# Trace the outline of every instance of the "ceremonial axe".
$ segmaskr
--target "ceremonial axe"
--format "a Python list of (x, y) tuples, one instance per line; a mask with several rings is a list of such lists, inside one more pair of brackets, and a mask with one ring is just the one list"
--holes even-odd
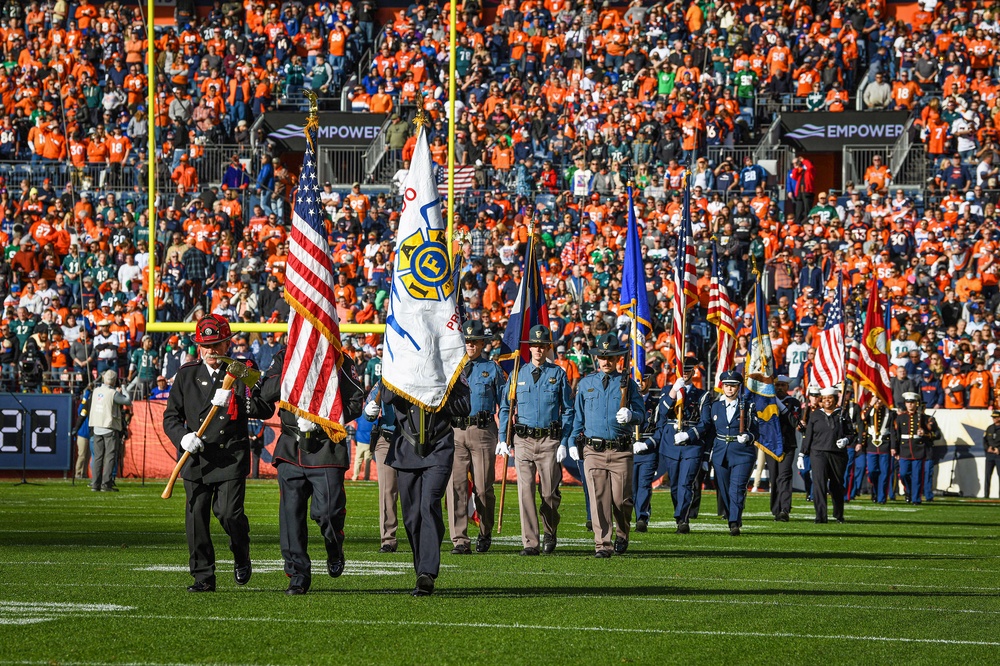
[[(248, 388), (252, 388), (260, 378), (260, 371), (249, 368), (244, 362), (225, 356), (218, 355), (214, 357), (227, 363), (226, 373), (222, 386), (222, 390), (229, 390), (238, 379)], [(184, 465), (191, 456), (191, 452), (185, 451), (176, 464), (169, 478), (165, 489), (161, 495), (162, 499), (168, 499), (172, 496), (173, 487)], [(201, 438), (219, 408), (218, 406), (213, 405), (197, 431), (197, 437)]]

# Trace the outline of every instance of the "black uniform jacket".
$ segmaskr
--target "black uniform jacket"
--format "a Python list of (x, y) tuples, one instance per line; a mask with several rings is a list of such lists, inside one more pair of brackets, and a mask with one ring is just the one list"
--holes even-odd
[[(307, 468), (334, 467), (346, 468), (350, 466), (350, 447), (347, 438), (335, 444), (322, 429), (318, 428), (308, 433), (302, 433), (298, 430), (296, 414), (282, 408), (279, 412), (281, 432), (273, 454), (274, 465), (288, 463)], [(357, 380), (355, 365), (346, 354), (338, 378), (345, 423), (355, 419), (362, 413), (364, 393)], [(275, 355), (261, 389), (261, 398), (273, 404), (280, 399), (281, 378), (285, 354), (284, 348)]]
[[(247, 394), (247, 387), (240, 381), (235, 381), (231, 403), (235, 408), (235, 417), (231, 418), (227, 408), (220, 407), (202, 436), (205, 450), (192, 456), (181, 472), (181, 477), (189, 481), (213, 483), (244, 477), (250, 472), (248, 418), (267, 419), (274, 415), (274, 406), (261, 398), (259, 385)], [(186, 364), (179, 369), (170, 392), (164, 415), (164, 432), (176, 446), (178, 458), (182, 455), (181, 440), (186, 434), (197, 431), (212, 407), (211, 400), (216, 390), (222, 387), (225, 371), (220, 372), (213, 383), (210, 369), (201, 361)]]
[(398, 470), (411, 470), (426, 469), (437, 466), (451, 466), (454, 454), (454, 433), (450, 418), (470, 416), (471, 398), (469, 386), (463, 375), (454, 385), (443, 407), (437, 413), (423, 412), (424, 430), (424, 456), (418, 449), (420, 415), (421, 409), (385, 387), (382, 392), (382, 402), (394, 406), (398, 425), (386, 457), (386, 463)]

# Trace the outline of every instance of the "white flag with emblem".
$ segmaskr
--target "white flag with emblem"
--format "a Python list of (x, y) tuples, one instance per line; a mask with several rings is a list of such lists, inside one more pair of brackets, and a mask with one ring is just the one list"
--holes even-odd
[(442, 217), (440, 201), (425, 131), (420, 127), (409, 172), (402, 186), (403, 200), (396, 243), (394, 267), (386, 323), (384, 351), (382, 361), (382, 380), (387, 388), (429, 411), (437, 411), (443, 404), (460, 375), (465, 359), (464, 338), (460, 329), (461, 320), (455, 297), (455, 286), (445, 224)]

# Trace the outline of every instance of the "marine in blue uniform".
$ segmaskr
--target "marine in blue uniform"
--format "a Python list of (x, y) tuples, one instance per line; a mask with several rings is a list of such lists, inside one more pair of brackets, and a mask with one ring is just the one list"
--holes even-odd
[[(656, 440), (668, 474), (678, 533), (689, 534), (693, 495), (705, 447), (705, 436), (709, 423), (709, 415), (712, 398), (705, 390), (697, 388), (692, 382), (697, 362), (691, 359), (685, 361), (683, 377), (677, 379), (669, 391), (661, 396), (657, 409)], [(683, 391), (683, 412), (679, 428), (676, 407), (679, 396)]]
[(748, 483), (757, 459), (754, 443), (759, 432), (757, 420), (751, 405), (740, 396), (744, 378), (740, 372), (733, 370), (722, 374), (721, 379), (723, 395), (710, 405), (709, 412), (709, 426), (705, 434), (712, 440), (712, 459), (717, 485), (717, 489), (732, 536), (739, 536)]
[[(628, 547), (633, 501), (632, 495), (633, 447), (636, 443), (635, 429), (642, 426), (645, 419), (645, 408), (638, 385), (629, 377), (617, 371), (618, 358), (625, 355), (627, 351), (615, 333), (606, 333), (599, 338), (590, 353), (596, 357), (597, 371), (579, 381), (576, 399), (571, 441), (582, 444), (585, 473), (590, 487), (591, 516), (594, 522), (595, 558), (611, 558), (612, 552), (623, 555)], [(578, 447), (570, 448), (570, 456), (574, 458), (580, 455)], [(611, 541), (612, 519), (616, 526), (616, 539)]]
[(934, 442), (940, 435), (940, 430), (935, 420), (923, 413), (919, 395), (914, 392), (905, 392), (903, 396), (906, 411), (895, 416), (891, 442), (891, 453), (899, 462), (899, 473), (904, 486), (908, 503), (921, 504), (924, 480), (924, 463)]
[(490, 549), (495, 510), (494, 478), (495, 474), (495, 447), (498, 437), (496, 416), (506, 379), (500, 367), (482, 353), (489, 337), (480, 320), (469, 320), (462, 325), (468, 361), (463, 371), (469, 384), (471, 396), (471, 411), (469, 416), (454, 418), (452, 422), (455, 441), (455, 454), (446, 502), (449, 518), (449, 530), (453, 545), (452, 554), (472, 554), (468, 532), (468, 476), (472, 475), (474, 500), (479, 520), (479, 534), (476, 545), (476, 552), (485, 553)]
[(646, 416), (645, 422), (639, 439), (633, 447), (633, 502), (636, 515), (635, 532), (646, 532), (651, 514), (652, 487), (659, 464), (659, 451), (658, 442), (655, 435), (656, 411), (661, 392), (652, 381), (652, 374), (645, 374), (642, 379), (641, 387)]
[[(547, 327), (540, 325), (530, 328), (528, 340), (520, 341), (529, 345), (531, 360), (517, 371), (512, 438), (513, 453), (507, 444), (507, 432), (512, 406), (509, 400), (510, 386), (516, 374), (511, 372), (501, 398), (497, 455), (514, 455), (516, 471), (523, 548), (520, 554), (527, 556), (540, 555), (540, 549), (549, 554), (556, 548), (559, 519), (561, 464), (568, 454), (574, 411), (572, 392), (565, 370), (545, 359), (548, 348), (552, 346), (551, 333)], [(539, 540), (538, 511), (535, 502), (536, 472), (539, 480), (544, 541)]]

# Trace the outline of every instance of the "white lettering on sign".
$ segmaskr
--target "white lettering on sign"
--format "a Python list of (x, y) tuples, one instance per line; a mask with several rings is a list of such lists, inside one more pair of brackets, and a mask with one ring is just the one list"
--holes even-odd
[(378, 135), (380, 127), (376, 126), (356, 126), (334, 125), (328, 125), (319, 127), (318, 136), (321, 139), (339, 138), (342, 139), (359, 139), (372, 140)]
[(827, 125), (827, 138), (896, 138), (901, 135), (904, 126), (900, 124), (883, 124), (873, 125), (867, 124), (853, 125)]

